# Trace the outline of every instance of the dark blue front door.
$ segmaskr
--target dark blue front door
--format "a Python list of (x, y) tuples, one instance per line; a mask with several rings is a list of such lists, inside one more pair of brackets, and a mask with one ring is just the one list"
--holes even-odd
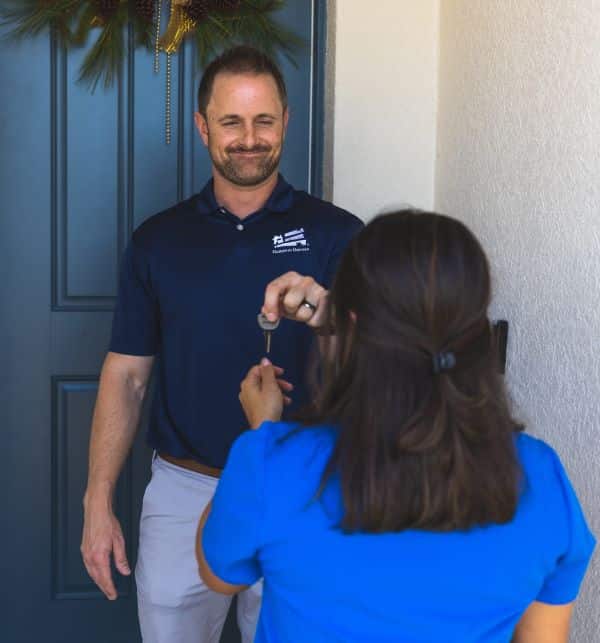
[[(165, 76), (153, 74), (152, 56), (129, 48), (128, 58), (115, 88), (91, 94), (76, 81), (83, 51), (63, 51), (45, 34), (33, 40), (0, 42), (2, 109), (0, 127), (0, 333), (2, 340), (0, 403), (2, 454), (0, 480), (4, 501), (0, 547), (3, 559), (0, 641), (11, 643), (134, 643), (139, 640), (133, 579), (119, 580), (120, 598), (113, 604), (105, 600), (86, 574), (79, 554), (90, 423), (100, 368), (107, 347), (120, 256), (133, 229), (148, 216), (199, 190), (209, 175), (208, 158), (192, 127), (198, 71), (193, 50), (186, 46), (173, 61), (172, 109), (174, 134), (170, 147), (164, 143)], [(314, 78), (317, 27), (316, 0), (289, 0), (280, 20), (308, 40), (306, 51), (298, 57), (299, 67), (282, 65), (289, 85), (291, 120), (282, 172), (295, 186), (308, 189), (318, 161), (310, 151), (319, 144), (313, 135), (315, 102), (319, 87)], [(135, 561), (140, 502), (149, 473), (149, 452), (139, 438), (119, 482), (115, 505), (123, 525), (130, 561)]]

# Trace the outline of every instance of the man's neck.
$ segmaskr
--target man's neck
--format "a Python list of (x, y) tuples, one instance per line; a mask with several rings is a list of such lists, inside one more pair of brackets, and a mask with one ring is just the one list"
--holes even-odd
[(241, 187), (233, 184), (226, 180), (217, 172), (213, 170), (214, 188), (214, 193), (217, 203), (241, 219), (245, 218), (249, 215), (260, 210), (265, 204), (271, 195), (277, 184), (278, 178), (278, 173), (274, 172), (266, 181), (257, 186), (245, 187)]

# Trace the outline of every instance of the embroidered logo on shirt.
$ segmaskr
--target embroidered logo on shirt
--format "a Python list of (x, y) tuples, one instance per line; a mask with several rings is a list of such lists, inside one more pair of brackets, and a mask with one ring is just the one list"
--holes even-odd
[(280, 235), (274, 235), (272, 239), (273, 243), (273, 254), (277, 254), (291, 252), (305, 252), (309, 251), (309, 244), (304, 232), (304, 228), (296, 229)]

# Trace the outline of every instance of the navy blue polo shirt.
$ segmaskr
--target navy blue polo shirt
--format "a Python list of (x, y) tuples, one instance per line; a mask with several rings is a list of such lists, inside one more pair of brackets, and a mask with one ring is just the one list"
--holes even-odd
[[(123, 258), (119, 290), (109, 351), (123, 354), (156, 357), (155, 373), (156, 383), (148, 430), (148, 444), (153, 448), (177, 457), (191, 458), (214, 467), (223, 467), (232, 443), (248, 426), (238, 399), (239, 387), (248, 370), (264, 356), (264, 336), (256, 321), (268, 283), (285, 272), (294, 271), (314, 277), (317, 282), (329, 287), (340, 256), (363, 223), (354, 215), (292, 187), (280, 176), (272, 195), (262, 209), (241, 220), (216, 203), (211, 179), (200, 193), (146, 220), (134, 233)], [(285, 378), (294, 384), (293, 404), (288, 413), (307, 401), (306, 372), (314, 337), (307, 325), (284, 319), (272, 337), (270, 360), (285, 369)]]

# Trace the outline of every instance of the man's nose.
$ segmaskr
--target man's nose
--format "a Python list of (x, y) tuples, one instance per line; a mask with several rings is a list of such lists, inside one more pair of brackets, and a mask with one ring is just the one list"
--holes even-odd
[(255, 129), (252, 125), (245, 127), (243, 137), (243, 142), (246, 147), (251, 148), (256, 144), (257, 139)]

